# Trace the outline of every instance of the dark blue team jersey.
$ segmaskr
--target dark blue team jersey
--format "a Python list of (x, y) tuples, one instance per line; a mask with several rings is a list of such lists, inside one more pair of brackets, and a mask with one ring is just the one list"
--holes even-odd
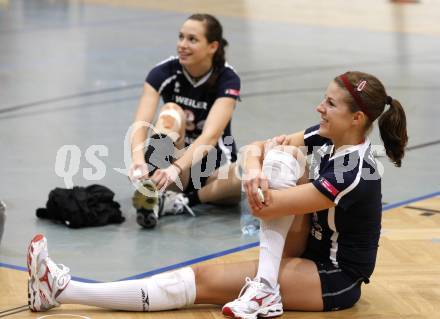
[(305, 255), (316, 261), (330, 262), (335, 266), (347, 271), (357, 277), (363, 277), (366, 282), (373, 272), (375, 265), (381, 226), (382, 207), (381, 202), (381, 179), (371, 149), (371, 143), (367, 140), (361, 144), (348, 147), (342, 151), (334, 152), (334, 146), (330, 140), (319, 136), (319, 125), (306, 129), (304, 137), (304, 141), (311, 155), (310, 172), (313, 185), (324, 195), (334, 202), (336, 207), (312, 213), (312, 223)]
[[(224, 97), (230, 97), (238, 100), (240, 96), (240, 79), (233, 69), (233, 68), (226, 64), (221, 69), (216, 71), (218, 76), (214, 86), (210, 85), (211, 72), (202, 78), (198, 82), (194, 82), (188, 73), (184, 70), (177, 57), (172, 57), (160, 63), (150, 71), (145, 81), (158, 91), (162, 98), (164, 103), (172, 102), (178, 104), (185, 112), (187, 118), (185, 144), (190, 145), (195, 139), (201, 135), (207, 117), (210, 110), (217, 98)], [(235, 143), (231, 133), (231, 122), (229, 122), (224, 131), (216, 146), (217, 151), (229, 162), (234, 162), (237, 157)]]

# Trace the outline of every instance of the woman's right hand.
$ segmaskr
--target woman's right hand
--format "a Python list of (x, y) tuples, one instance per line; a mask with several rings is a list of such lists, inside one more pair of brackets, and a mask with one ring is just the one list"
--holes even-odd
[[(267, 206), (271, 203), (271, 199), (269, 191), (269, 184), (267, 178), (262, 171), (260, 167), (254, 166), (256, 167), (246, 169), (245, 173), (243, 177), (243, 187), (246, 193), (248, 201), (250, 206), (253, 211), (258, 211)], [(263, 193), (264, 199), (262, 202), (261, 198), (261, 192)]]
[(148, 178), (149, 176), (148, 167), (146, 163), (144, 162), (133, 162), (130, 166), (129, 170), (128, 171), (128, 176), (131, 181), (140, 181)]
[(269, 150), (282, 146), (285, 146), (289, 144), (289, 140), (287, 135), (281, 135), (277, 136), (267, 140), (264, 144), (264, 154), (266, 155)]

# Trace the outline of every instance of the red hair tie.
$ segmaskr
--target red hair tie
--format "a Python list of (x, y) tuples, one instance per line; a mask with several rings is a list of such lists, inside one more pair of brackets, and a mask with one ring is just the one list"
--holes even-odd
[(357, 85), (356, 90), (355, 90), (348, 79), (346, 75), (347, 73), (340, 75), (339, 77), (342, 81), (345, 87), (349, 92), (351, 96), (352, 96), (360, 110), (366, 114), (370, 119), (371, 117), (367, 109), (364, 105), (360, 96), (358, 92), (360, 92), (364, 89), (367, 84), (367, 80), (363, 80)]

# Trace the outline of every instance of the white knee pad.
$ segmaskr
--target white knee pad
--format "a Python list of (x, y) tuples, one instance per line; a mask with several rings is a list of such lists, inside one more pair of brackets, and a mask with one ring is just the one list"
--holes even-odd
[(264, 159), (263, 164), (263, 172), (268, 179), (269, 183), (269, 187), (273, 189), (281, 189), (289, 187), (295, 186), (297, 182), (300, 177), (300, 166), (296, 158), (292, 155), (288, 153), (281, 150), (276, 149), (272, 149), (267, 152)]
[(174, 130), (179, 131), (181, 127), (182, 123), (181, 117), (178, 111), (174, 109), (167, 109), (161, 112), (160, 111), (159, 117), (163, 116), (165, 115), (170, 116), (175, 119), (175, 123), (173, 127)]
[(147, 279), (147, 289), (151, 299), (149, 311), (156, 311), (181, 308), (190, 305), (194, 304), (196, 294), (195, 275), (193, 270), (189, 266), (178, 270), (156, 275)]

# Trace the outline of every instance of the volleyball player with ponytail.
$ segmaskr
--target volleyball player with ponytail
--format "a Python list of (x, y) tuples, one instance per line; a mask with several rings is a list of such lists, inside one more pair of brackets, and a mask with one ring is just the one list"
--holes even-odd
[[(272, 142), (306, 149), (311, 158), (308, 177), (312, 182), (277, 190), (267, 188), (269, 184), (287, 185), (292, 179), (284, 181), (281, 175), (275, 182), (265, 175), (262, 167), (264, 156), (249, 156), (244, 172), (251, 172), (255, 177), (245, 180), (245, 188), (253, 213), (261, 219), (260, 242), (260, 255), (257, 273), (253, 279), (248, 279), (238, 298), (223, 307), (223, 314), (237, 318), (270, 317), (282, 314), (284, 305), (287, 309), (327, 311), (349, 308), (357, 302), (361, 294), (361, 282), (367, 283), (374, 269), (380, 233), (382, 208), (381, 179), (367, 136), (371, 129), (374, 121), (378, 119), (380, 133), (387, 155), (396, 166), (400, 167), (408, 139), (406, 129), (406, 116), (401, 104), (387, 94), (383, 85), (375, 76), (361, 72), (347, 72), (334, 79), (328, 86), (324, 100), (318, 105), (317, 110), (321, 116), (320, 124), (291, 135), (274, 138)], [(264, 142), (256, 142), (253, 146), (261, 149), (259, 153), (254, 150), (253, 154), (263, 154)], [(266, 194), (262, 203), (259, 197), (259, 188)], [(291, 157), (284, 161), (285, 166), (293, 166)], [(294, 183), (302, 176), (296, 176)]]
[[(149, 72), (144, 87), (144, 92), (137, 110), (132, 138), (132, 163), (129, 173), (132, 179), (150, 180), (154, 185), (150, 185), (150, 189), (166, 190), (169, 186), (178, 193), (172, 191), (164, 192), (159, 196), (159, 201), (147, 200), (142, 192), (136, 192), (132, 202), (138, 210), (137, 222), (145, 227), (154, 226), (158, 217), (164, 214), (174, 214), (183, 212), (183, 208), (202, 202), (229, 204), (238, 203), (240, 196), (240, 182), (233, 172), (233, 164), (223, 171), (221, 180), (217, 170), (221, 165), (235, 163), (237, 156), (235, 143), (231, 133), (231, 119), (236, 103), (240, 95), (240, 80), (233, 68), (225, 62), (225, 47), (229, 44), (224, 38), (221, 24), (214, 16), (207, 14), (193, 14), (184, 23), (180, 29), (177, 44), (178, 57), (172, 57), (160, 63)], [(144, 146), (148, 131), (146, 127), (153, 119), (161, 97), (164, 102), (145, 151)]]
[[(400, 168), (407, 140), (405, 113), (399, 101), (389, 96), (381, 82), (374, 76), (359, 72), (347, 72), (335, 78), (328, 86), (324, 99), (317, 107), (321, 119), (319, 124), (294, 134), (273, 138), (270, 143), (296, 150), (295, 157), (300, 163), (298, 150), (305, 149), (312, 156), (307, 176), (295, 176), (298, 166), (293, 157), (264, 151), (266, 142), (255, 142), (245, 158), (244, 185), (252, 211), (262, 222), (260, 233), (260, 259), (254, 261), (219, 264), (200, 264), (138, 280), (92, 284), (71, 280), (68, 267), (54, 263), (48, 256), (46, 237), (39, 235), (35, 236), (28, 249), (29, 287), (29, 305), (33, 311), (44, 311), (64, 303), (75, 303), (129, 311), (152, 311), (181, 308), (197, 304), (223, 304), (222, 312), (226, 317), (251, 319), (279, 316), (286, 310), (309, 311), (333, 311), (351, 307), (360, 299), (362, 282), (368, 283), (375, 266), (381, 227), (381, 179), (367, 136), (377, 119), (388, 158)], [(266, 176), (266, 168), (270, 163), (292, 168), (290, 173)], [(261, 202), (261, 189), (265, 198)]]

